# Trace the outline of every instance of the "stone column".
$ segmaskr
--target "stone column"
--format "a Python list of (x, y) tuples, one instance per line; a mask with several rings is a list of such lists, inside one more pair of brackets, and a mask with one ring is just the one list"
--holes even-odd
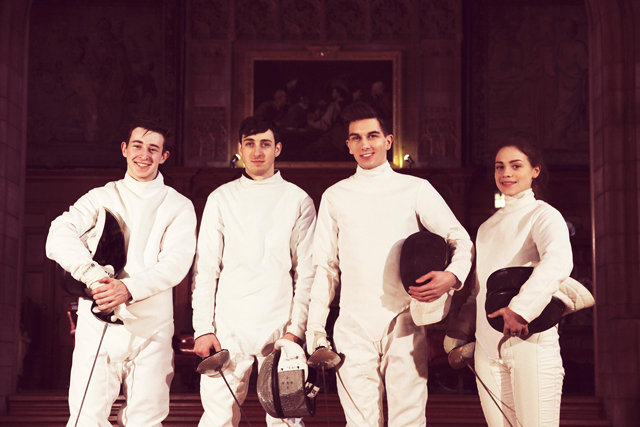
[(0, 379), (0, 413), (6, 412), (6, 396), (15, 391), (20, 361), (19, 355), (21, 344), (19, 322), (20, 317), (21, 251), (21, 237), (23, 217), (26, 139), (27, 44), (28, 36), (28, 15), (31, 2), (19, 0), (0, 0)]
[(603, 398), (608, 417), (615, 426), (634, 426), (640, 418), (640, 284), (639, 264), (640, 224), (640, 73), (640, 4), (635, 0), (586, 0), (589, 17), (590, 115), (591, 181), (594, 254), (594, 278), (596, 297), (595, 322), (596, 352), (596, 393)]

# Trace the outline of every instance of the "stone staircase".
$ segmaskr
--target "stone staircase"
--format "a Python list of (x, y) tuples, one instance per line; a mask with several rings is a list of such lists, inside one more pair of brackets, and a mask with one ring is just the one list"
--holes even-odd
[[(0, 426), (32, 426), (36, 427), (55, 426), (64, 426), (68, 417), (66, 395), (59, 392), (21, 394), (10, 396), (8, 400), (8, 413), (0, 417)], [(448, 395), (434, 394), (429, 397), (427, 407), (427, 418), (429, 427), (486, 426), (478, 398), (474, 395)], [(601, 401), (593, 396), (565, 396), (562, 401), (560, 426), (604, 426), (611, 427), (611, 423), (605, 419)], [(170, 414), (162, 425), (169, 427), (196, 426), (202, 412), (199, 394), (171, 394)], [(321, 426), (337, 426), (345, 424), (344, 416), (336, 394), (318, 395), (316, 416), (305, 418), (305, 423), (308, 427)], [(242, 405), (253, 426), (264, 426), (264, 412), (255, 394), (250, 394)], [(113, 406), (111, 420), (115, 423), (115, 415), (124, 401), (120, 397)], [(242, 421), (241, 426), (249, 425)]]

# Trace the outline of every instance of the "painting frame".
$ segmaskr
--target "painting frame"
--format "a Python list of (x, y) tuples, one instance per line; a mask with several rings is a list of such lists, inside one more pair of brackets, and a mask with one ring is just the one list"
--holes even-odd
[[(338, 47), (324, 46), (320, 47), (314, 46), (299, 50), (267, 51), (250, 50), (245, 53), (245, 68), (246, 72), (243, 84), (243, 106), (241, 110), (244, 117), (255, 114), (258, 107), (256, 94), (259, 92), (265, 94), (265, 88), (261, 86), (264, 79), (259, 78), (262, 72), (264, 64), (284, 64), (288, 66), (292, 64), (300, 64), (302, 70), (309, 64), (315, 64), (317, 68), (336, 67), (336, 74), (327, 75), (326, 81), (316, 83), (318, 87), (328, 86), (345, 67), (352, 68), (360, 68), (374, 64), (380, 64), (389, 73), (388, 78), (384, 83), (387, 87), (391, 114), (390, 127), (393, 131), (394, 141), (389, 157), (390, 162), (397, 167), (402, 167), (402, 119), (400, 110), (402, 89), (401, 72), (401, 66), (402, 52), (394, 50), (359, 51), (342, 51)], [(279, 167), (353, 167), (354, 163), (352, 158), (348, 154), (343, 159), (333, 160), (309, 158), (305, 155), (290, 157), (283, 155), (277, 162)], [(334, 144), (344, 144), (345, 136), (333, 136)], [(284, 143), (283, 153), (293, 145)], [(231, 153), (237, 149), (234, 142)], [(271, 92), (275, 92), (279, 88), (273, 87)]]

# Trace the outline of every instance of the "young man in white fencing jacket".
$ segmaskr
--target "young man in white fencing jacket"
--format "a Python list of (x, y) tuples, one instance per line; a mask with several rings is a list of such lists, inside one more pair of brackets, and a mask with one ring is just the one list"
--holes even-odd
[(353, 104), (342, 114), (349, 125), (347, 145), (358, 166), (355, 174), (328, 188), (322, 196), (314, 240), (314, 263), (317, 267), (310, 302), (307, 337), (307, 350), (312, 353), (317, 347), (328, 346), (325, 328), (330, 303), (340, 284), (340, 313), (334, 327), (335, 351), (344, 354), (344, 363), (337, 371), (337, 383), (340, 400), (349, 426), (383, 426), (383, 392), (385, 388), (388, 407), (388, 425), (425, 426), (425, 409), (427, 397), (427, 345), (425, 328), (416, 326), (409, 312), (410, 297), (402, 286), (399, 270), (399, 255), (403, 240), (423, 227), (444, 238), (453, 250), (452, 260), (445, 271), (435, 271), (422, 276), (412, 291), (433, 301), (463, 283), (471, 267), (472, 245), (468, 235), (442, 198), (426, 180), (394, 172), (386, 159), (394, 137), (385, 130), (384, 124), (373, 109), (365, 104)]
[[(113, 310), (123, 324), (113, 324), (106, 329), (78, 422), (79, 426), (111, 426), (108, 420), (112, 404), (118, 396), (122, 384), (127, 403), (119, 412), (119, 426), (159, 426), (169, 413), (169, 389), (173, 374), (173, 354), (171, 343), (174, 329), (172, 288), (181, 282), (188, 272), (195, 254), (196, 218), (192, 202), (165, 184), (158, 168), (169, 156), (165, 129), (155, 123), (141, 121), (132, 126), (127, 141), (121, 142), (121, 151), (127, 162), (127, 170), (124, 178), (89, 191), (52, 222), (46, 244), (47, 256), (58, 263), (77, 280), (87, 285), (99, 310), (106, 312)], [(80, 299), (69, 390), (70, 426), (75, 424), (105, 324), (91, 313), (92, 300)], [(85, 239), (92, 232), (101, 209), (108, 209), (117, 219), (123, 232), (126, 250), (126, 263), (122, 271), (111, 278), (105, 267), (92, 262), (92, 257)]]
[[(272, 123), (248, 116), (240, 125), (238, 149), (245, 167), (241, 177), (219, 187), (209, 195), (201, 222), (195, 266), (192, 304), (196, 355), (204, 357), (224, 347), (230, 351), (231, 363), (225, 375), (240, 402), (245, 399), (254, 358), (260, 364), (272, 352), (276, 339), (285, 338), (301, 344), (306, 326), (309, 295), (313, 274), (311, 255), (315, 216), (314, 202), (302, 189), (284, 180), (273, 165), (282, 148)], [(202, 375), (200, 389), (204, 412), (199, 426), (238, 425), (240, 413), (222, 378)], [(278, 420), (267, 415), (268, 425), (300, 423), (300, 420)]]

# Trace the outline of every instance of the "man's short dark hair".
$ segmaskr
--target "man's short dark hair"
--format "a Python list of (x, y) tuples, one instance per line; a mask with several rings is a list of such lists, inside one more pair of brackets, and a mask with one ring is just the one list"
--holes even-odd
[(126, 142), (128, 143), (134, 129), (139, 128), (145, 129), (148, 132), (154, 132), (160, 134), (163, 138), (163, 152), (167, 151), (171, 151), (172, 147), (171, 134), (170, 130), (166, 124), (159, 120), (148, 118), (136, 118), (131, 121), (129, 125)]
[(241, 123), (238, 132), (239, 142), (242, 142), (243, 136), (248, 136), (253, 135), (271, 130), (274, 135), (274, 143), (280, 142), (280, 136), (278, 131), (275, 125), (272, 121), (268, 120), (255, 116), (249, 116), (244, 119)]
[(367, 119), (377, 119), (385, 136), (389, 134), (389, 130), (385, 122), (377, 110), (370, 105), (364, 102), (355, 102), (344, 109), (342, 115), (343, 119), (346, 124), (347, 128), (352, 122)]

